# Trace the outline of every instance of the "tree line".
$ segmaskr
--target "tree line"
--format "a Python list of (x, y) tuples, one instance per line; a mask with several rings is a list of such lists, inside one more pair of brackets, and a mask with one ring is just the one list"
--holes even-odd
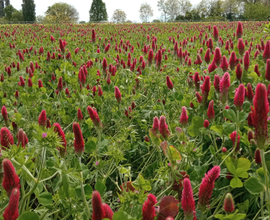
[[(157, 5), (158, 9), (161, 13), (160, 19), (155, 19), (151, 22), (169, 22), (188, 20), (202, 21), (237, 20), (270, 20), (270, 0), (202, 0), (196, 5), (191, 4), (190, 0), (158, 0)], [(22, 7), (19, 11), (11, 5), (10, 0), (0, 0), (0, 21), (22, 21), (44, 23), (57, 23), (61, 22), (78, 23), (79, 19), (79, 14), (75, 7), (66, 3), (56, 3), (51, 6), (49, 6), (44, 16), (36, 16), (34, 0), (22, 0)], [(93, 0), (89, 12), (89, 22), (109, 21), (106, 5), (102, 0)], [(150, 22), (150, 18), (154, 16), (152, 8), (150, 4), (144, 3), (140, 7), (139, 12), (140, 18), (142, 22)], [(127, 20), (127, 15), (122, 9), (116, 9), (112, 16), (111, 21), (117, 23), (132, 22)], [(86, 23), (82, 21), (79, 23)]]
[[(191, 4), (190, 0), (158, 0), (157, 4), (158, 8), (161, 13), (161, 17), (160, 20), (154, 20), (155, 23), (160, 21), (169, 22), (185, 20), (206, 21), (234, 20), (270, 20), (270, 0), (202, 0), (196, 5)], [(142, 21), (147, 22), (148, 20), (141, 16)], [(150, 18), (154, 14), (149, 14)], [(146, 6), (142, 4), (141, 8)], [(149, 5), (146, 7), (151, 8), (151, 6)]]
[[(196, 5), (191, 4), (190, 0), (158, 0), (157, 5), (158, 9), (161, 13), (160, 19), (155, 19), (151, 22), (170, 22), (187, 20), (204, 21), (236, 20), (270, 20), (270, 0), (202, 0)], [(92, 5), (90, 11), (90, 21), (106, 21), (108, 17), (106, 10), (106, 4), (101, 0), (93, 0)], [(142, 22), (150, 22), (151, 17), (153, 17), (153, 10), (150, 4), (144, 3), (140, 7), (139, 12), (140, 18)], [(117, 23), (132, 22), (126, 20), (127, 15), (124, 11), (120, 9), (116, 9), (113, 14), (111, 21)]]
[(34, 22), (36, 19), (35, 9), (35, 5), (34, 0), (22, 0), (22, 4), (21, 7), (23, 7), (19, 10), (15, 9), (10, 3), (10, 0), (0, 0), (0, 20), (1, 22), (10, 21), (21, 21)]
[[(151, 22), (170, 22), (187, 20), (204, 21), (236, 20), (270, 20), (270, 0), (202, 0), (196, 5), (191, 4), (190, 0), (158, 0), (157, 3), (158, 9), (161, 13), (160, 19), (155, 19)], [(150, 22), (150, 18), (153, 17), (153, 10), (150, 4), (143, 3), (140, 8), (139, 12), (140, 14), (140, 18), (142, 22)], [(125, 22), (126, 15), (124, 11), (117, 9), (114, 13), (112, 19), (115, 23)]]

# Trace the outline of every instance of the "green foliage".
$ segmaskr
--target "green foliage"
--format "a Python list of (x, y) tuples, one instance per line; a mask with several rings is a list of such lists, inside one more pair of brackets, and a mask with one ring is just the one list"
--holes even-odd
[(5, 7), (4, 10), (6, 19), (9, 21), (12, 19), (12, 13), (16, 11), (15, 10), (12, 5), (9, 5)]
[(252, 194), (258, 194), (264, 191), (265, 186), (257, 179), (259, 178), (251, 177), (245, 182), (245, 188)]
[[(0, 104), (8, 109), (9, 124), (0, 116), (1, 128), (7, 127), (12, 134), (15, 143), (7, 149), (1, 148), (1, 160), (7, 158), (11, 160), (20, 179), (20, 218), (31, 219), (51, 219), (88, 219), (87, 205), (92, 213), (91, 202), (93, 189), (101, 193), (102, 203), (107, 203), (115, 213), (113, 219), (142, 219), (142, 206), (150, 193), (158, 197), (160, 209), (158, 215), (164, 215), (163, 211), (169, 210), (180, 219), (185, 218), (181, 206), (181, 193), (183, 189), (183, 178), (190, 178), (195, 199), (197, 218), (211, 218), (215, 216), (220, 219), (242, 219), (247, 215), (249, 219), (257, 219), (262, 214), (267, 215), (266, 202), (259, 197), (264, 193), (266, 176), (260, 164), (256, 164), (254, 160), (255, 143), (249, 140), (247, 133), (248, 129), (254, 131), (254, 127), (248, 125), (247, 119), (252, 103), (246, 99), (239, 114), (235, 110), (234, 95), (239, 83), (235, 76), (235, 71), (228, 69), (231, 81), (227, 104), (231, 108), (226, 111), (220, 103), (220, 94), (215, 91), (213, 80), (215, 74), (222, 76), (224, 72), (219, 68), (209, 75), (208, 66), (204, 60), (200, 66), (194, 64), (200, 49), (202, 59), (207, 48), (198, 37), (202, 31), (202, 41), (206, 34), (212, 37), (212, 28), (209, 35), (208, 25), (213, 27), (213, 23), (152, 23), (150, 24), (123, 24), (119, 25), (95, 24), (73, 25), (58, 24), (32, 25), (2, 25), (0, 52), (3, 77), (0, 82)], [(186, 82), (197, 71), (202, 79), (206, 74), (211, 76), (211, 85), (207, 103), (214, 101), (215, 118), (210, 123), (208, 127), (204, 127), (204, 121), (208, 118), (206, 105), (199, 104), (194, 94), (195, 90), (194, 84)], [(214, 188), (210, 201), (211, 208), (202, 213), (198, 208), (198, 192), (202, 179), (211, 168), (218, 165), (221, 167), (220, 175), (214, 184)], [(253, 59), (257, 47), (253, 46), (251, 52), (250, 67), (242, 82), (246, 86), (250, 81), (254, 93), (258, 81), (268, 85), (263, 76), (265, 72), (265, 64), (261, 55)], [(243, 22), (244, 39), (256, 45), (261, 44), (261, 39), (268, 40), (263, 31), (266, 22)], [(155, 35), (157, 39), (156, 46), (163, 49), (162, 56), (161, 70), (156, 68), (156, 61), (142, 69), (141, 57), (148, 63), (148, 53), (142, 52), (144, 45), (151, 45)], [(240, 59), (237, 47), (237, 39), (233, 37), (237, 23), (214, 23), (218, 28), (219, 34), (224, 41), (231, 40), (234, 44), (237, 58)], [(192, 61), (192, 66), (187, 66), (183, 59), (181, 65), (179, 58), (173, 55), (174, 46), (173, 39), (178, 42), (188, 38), (187, 45), (182, 47)], [(84, 141), (84, 153), (79, 157), (74, 150), (74, 133), (72, 123), (79, 122)], [(37, 125), (41, 110), (45, 110), (51, 124), (59, 123), (65, 135), (65, 142), (54, 129)], [(166, 143), (160, 133), (160, 129), (152, 130), (153, 118), (165, 115), (169, 136)], [(223, 207), (224, 197), (229, 191), (232, 195), (239, 213), (225, 214)], [(232, 152), (232, 142), (229, 135), (236, 130), (241, 135), (239, 152)], [(102, 63), (104, 58), (117, 69), (114, 77), (112, 73), (108, 84), (105, 72), (109, 73), (109, 66), (103, 72)], [(87, 110), (88, 105), (96, 109), (102, 126), (96, 127)], [(24, 149), (18, 142), (17, 133), (21, 127), (29, 140)], [(0, 208), (3, 212), (10, 199), (3, 189), (0, 194)], [(78, 76), (85, 64), (87, 72), (86, 82), (83, 86), (78, 81)], [(179, 119), (184, 105), (187, 109), (188, 115), (187, 125), (180, 124)], [(115, 99), (114, 86), (119, 86), (122, 95), (120, 104)], [(137, 60), (136, 68), (124, 67), (120, 61), (128, 62), (129, 55), (131, 62)], [(31, 78), (25, 68), (30, 66), (30, 60), (34, 63), (34, 72)], [(59, 50), (59, 37), (67, 42), (64, 52)], [(172, 79), (174, 89), (168, 89), (166, 82), (167, 74)], [(98, 33), (96, 42), (90, 42), (92, 28)], [(94, 86), (100, 86), (104, 94), (93, 93)], [(265, 152), (266, 166), (270, 171), (269, 154)], [(222, 46), (221, 51), (228, 59), (231, 54)], [(253, 72), (255, 64), (259, 64), (260, 76)], [(59, 90), (58, 81), (61, 76), (63, 80), (63, 91)], [(20, 61), (17, 54), (20, 49), (24, 57), (24, 61)], [(84, 118), (79, 121), (77, 114), (79, 107)], [(21, 75), (25, 81), (25, 87), (18, 84)], [(111, 48), (105, 53), (104, 46), (108, 45), (110, 39)], [(203, 18), (203, 11), (195, 10), (199, 17)], [(12, 67), (10, 77), (4, 68)], [(33, 189), (24, 202), (23, 190), (26, 195)], [(162, 211), (161, 201), (165, 199), (165, 207)], [(62, 58), (70, 52), (71, 59)], [(29, 88), (27, 82), (31, 79), (33, 86)], [(38, 80), (42, 81), (43, 87), (39, 88)], [(19, 93), (19, 97), (14, 96), (16, 89)], [(16, 48), (10, 48), (9, 43), (14, 44)], [(47, 60), (47, 51), (52, 56)], [(18, 61), (21, 69), (15, 68)], [(56, 41), (50, 41), (51, 34)], [(215, 47), (219, 46), (219, 42), (214, 42)], [(52, 72), (57, 79), (52, 79)], [(154, 47), (154, 53), (159, 52)], [(168, 201), (168, 195), (173, 202)], [(44, 52), (39, 50), (43, 46)], [(100, 53), (96, 52), (99, 46)], [(190, 10), (185, 15), (189, 16)], [(53, 53), (57, 56), (54, 60)], [(33, 50), (28, 49), (33, 46)]]
[(5, 5), (6, 7), (10, 5), (10, 0), (5, 0)]
[(225, 215), (220, 214), (216, 214), (214, 217), (218, 219), (225, 220), (241, 220), (245, 218), (246, 214), (244, 214), (238, 213), (238, 210), (236, 210), (233, 214)]
[(248, 19), (252, 19), (257, 21), (266, 20), (270, 18), (270, 6), (267, 6), (263, 4), (258, 2), (258, 3), (253, 4), (247, 3), (245, 4), (245, 8), (244, 17)]
[(93, 0), (89, 13), (90, 17), (90, 22), (93, 21), (106, 21), (108, 20), (108, 16), (106, 8), (106, 4), (101, 0)]
[(24, 20), (25, 21), (35, 21), (36, 17), (35, 7), (34, 0), (23, 0), (22, 7), (22, 12)]
[(0, 16), (1, 18), (4, 17), (5, 13), (4, 12), (4, 0), (0, 0)]
[(12, 13), (12, 17), (11, 20), (14, 21), (23, 21), (24, 17), (23, 19), (23, 16), (21, 9), (20, 11), (16, 10)]
[(120, 220), (124, 219), (129, 220), (136, 220), (133, 218), (125, 212), (123, 211), (116, 211), (118, 212), (114, 213), (113, 218), (113, 220)]
[(19, 216), (18, 220), (30, 220), (28, 219), (35, 220), (39, 220), (40, 219), (38, 215), (39, 214), (37, 214), (34, 212), (27, 212), (23, 213), (23, 214)]
[(157, 19), (155, 19), (151, 22), (154, 23), (160, 23), (161, 21)]
[(239, 158), (235, 165), (232, 160), (225, 161), (229, 172), (234, 176), (232, 180), (230, 182), (230, 186), (233, 188), (239, 188), (243, 187), (243, 184), (240, 178), (248, 178), (248, 176), (249, 176), (247, 172), (250, 168), (251, 164), (249, 160), (245, 158)]
[(72, 23), (77, 23), (79, 18), (79, 15), (75, 7), (66, 3), (56, 3), (51, 6), (50, 5), (45, 13), (46, 15), (45, 20), (46, 22), (57, 23), (63, 22)]

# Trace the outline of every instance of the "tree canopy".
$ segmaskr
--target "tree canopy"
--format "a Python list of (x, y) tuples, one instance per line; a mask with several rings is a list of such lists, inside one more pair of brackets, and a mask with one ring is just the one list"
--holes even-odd
[(93, 0), (89, 13), (90, 17), (90, 21), (106, 21), (108, 20), (108, 16), (106, 8), (106, 4), (101, 0)]
[(122, 10), (120, 9), (116, 9), (113, 14), (112, 19), (113, 22), (120, 23), (124, 23), (126, 19), (126, 13)]
[(22, 12), (24, 20), (25, 21), (35, 21), (36, 17), (35, 8), (34, 0), (23, 0), (22, 8)]
[(56, 23), (63, 22), (74, 23), (78, 22), (79, 16), (79, 14), (74, 6), (70, 5), (66, 3), (56, 3), (51, 6), (50, 5), (45, 13), (46, 15), (45, 19), (47, 22), (51, 22)]
[(140, 11), (140, 17), (143, 23), (144, 22), (148, 22), (150, 17), (154, 16), (153, 15), (153, 11), (150, 5), (146, 3), (143, 3), (140, 8), (139, 13)]

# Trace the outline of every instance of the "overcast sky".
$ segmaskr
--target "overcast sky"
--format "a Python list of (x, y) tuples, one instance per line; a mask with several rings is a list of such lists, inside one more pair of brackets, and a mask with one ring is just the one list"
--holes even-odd
[[(115, 9), (120, 9), (126, 12), (128, 20), (140, 22), (139, 13), (139, 9), (141, 4), (145, 2), (146, 2), (152, 6), (154, 12), (154, 16), (150, 19), (152, 20), (155, 19), (159, 19), (161, 14), (158, 10), (157, 5), (157, 0), (103, 0), (106, 4), (107, 12), (110, 20)], [(44, 14), (48, 7), (58, 2), (64, 2), (72, 5), (76, 8), (78, 12), (80, 17), (79, 20), (88, 22), (89, 20), (89, 11), (91, 6), (92, 0), (64, 0), (60, 1), (56, 0), (34, 0), (34, 1), (36, 5), (36, 15), (44, 15)], [(22, 0), (10, 0), (11, 5), (17, 9), (21, 9)], [(200, 0), (191, 0), (192, 5), (193, 4), (197, 4)]]

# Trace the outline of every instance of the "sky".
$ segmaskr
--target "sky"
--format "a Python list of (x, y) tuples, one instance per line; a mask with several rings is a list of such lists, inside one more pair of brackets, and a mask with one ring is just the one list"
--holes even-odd
[[(108, 16), (108, 20), (111, 20), (114, 10), (120, 9), (126, 12), (127, 16), (127, 20), (135, 21), (140, 23), (139, 13), (139, 9), (141, 4), (146, 2), (146, 3), (150, 4), (154, 12), (154, 16), (150, 18), (150, 20), (159, 19), (162, 13), (158, 11), (157, 4), (157, 0), (103, 0), (106, 5)], [(73, 5), (77, 10), (79, 14), (79, 21), (84, 21), (89, 22), (89, 11), (91, 6), (92, 0), (38, 0), (34, 0), (36, 7), (36, 15), (44, 15), (49, 6), (53, 5), (55, 3), (60, 2), (64, 2), (68, 4)], [(18, 10), (21, 9), (22, 0), (10, 0), (11, 5)], [(201, 0), (190, 0), (192, 4), (196, 4)]]

